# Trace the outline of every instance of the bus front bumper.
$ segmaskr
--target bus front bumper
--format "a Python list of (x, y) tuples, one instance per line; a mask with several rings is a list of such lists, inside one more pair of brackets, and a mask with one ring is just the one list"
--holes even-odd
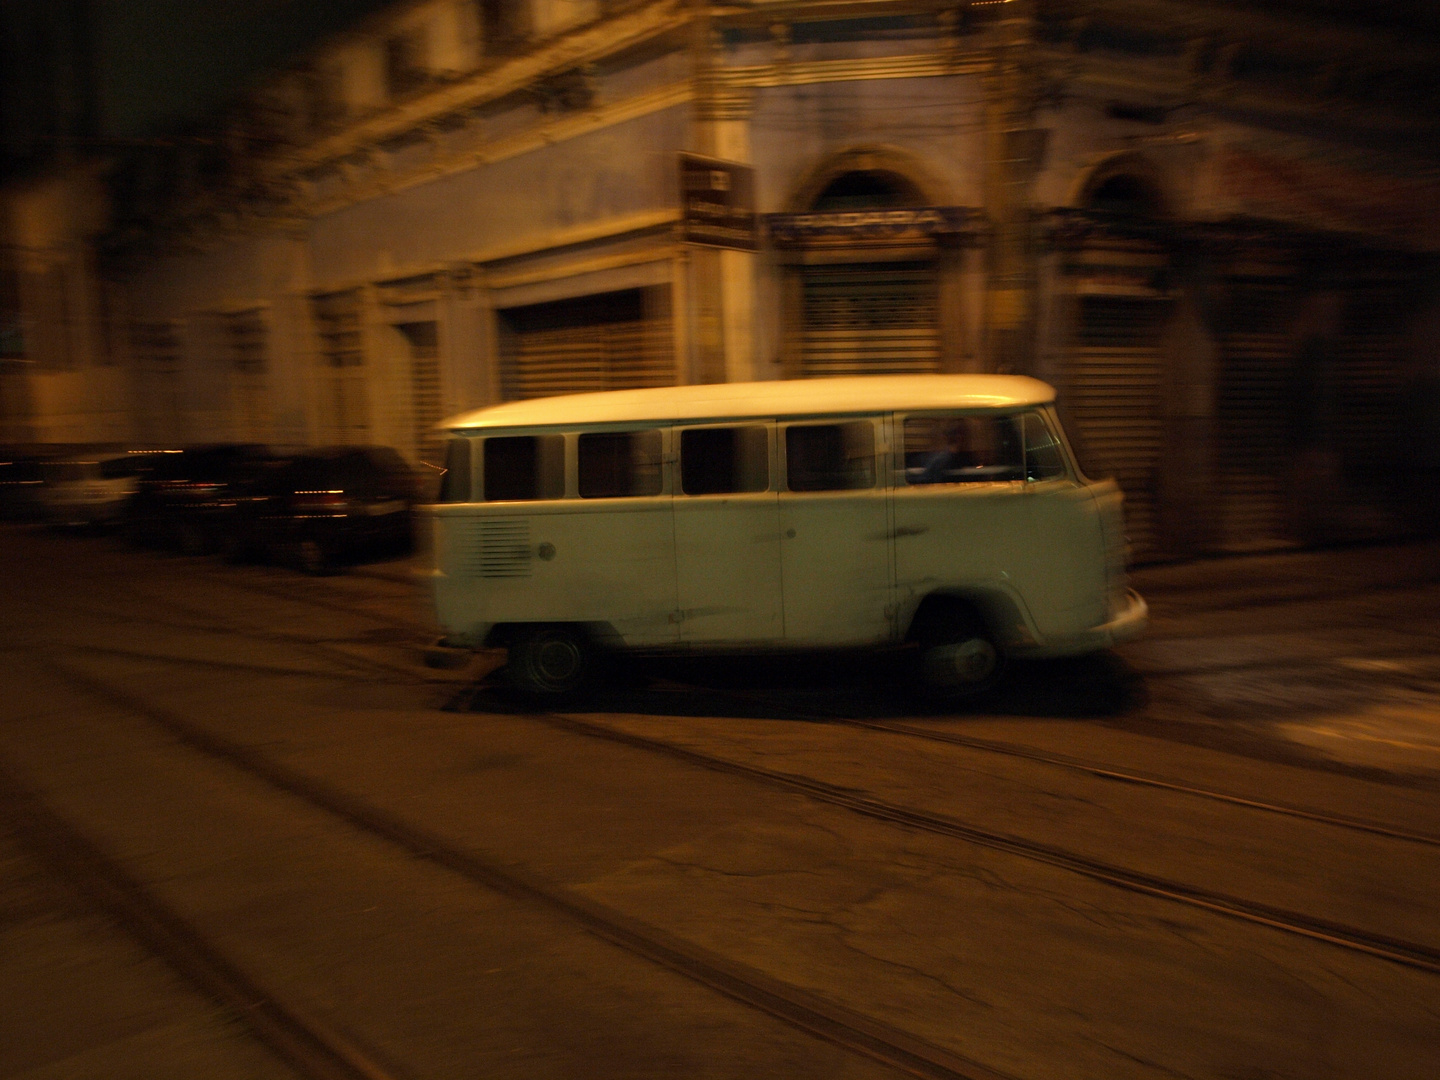
[(1024, 645), (1010, 649), (1014, 654), (1037, 658), (1076, 656), (1109, 648), (1140, 636), (1148, 626), (1148, 604), (1134, 589), (1127, 589), (1123, 609), (1106, 622), (1060, 640)]

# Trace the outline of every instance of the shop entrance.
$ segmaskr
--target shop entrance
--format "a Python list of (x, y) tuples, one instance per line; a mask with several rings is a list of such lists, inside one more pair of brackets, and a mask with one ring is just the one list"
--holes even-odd
[(1253, 259), (1232, 265), (1224, 279), (1224, 303), (1217, 340), (1220, 356), (1216, 402), (1216, 464), (1221, 511), (1219, 546), (1232, 551), (1262, 550), (1287, 544), (1286, 488), (1292, 454), (1287, 428), (1292, 377), (1292, 333), (1296, 296), (1292, 271), (1284, 265)]
[(803, 377), (835, 375), (921, 373), (938, 371), (940, 362), (936, 277), (933, 262), (862, 263), (804, 267), (802, 312), (803, 332), (801, 366)]
[(862, 169), (839, 174), (822, 189), (804, 216), (817, 224), (815, 233), (792, 254), (795, 294), (791, 314), (798, 323), (792, 361), (802, 377), (871, 374), (929, 373), (941, 370), (939, 273), (932, 239), (886, 223), (884, 213), (924, 206), (920, 190), (902, 175), (881, 169)]
[(1133, 556), (1143, 559), (1160, 551), (1158, 495), (1164, 433), (1164, 336), (1174, 307), (1168, 277), (1170, 254), (1152, 235), (1161, 206), (1157, 191), (1143, 179), (1123, 173), (1110, 176), (1095, 186), (1086, 203), (1094, 226), (1069, 264), (1075, 298), (1075, 330), (1064, 373), (1064, 397), (1089, 471), (1115, 478), (1124, 492), (1126, 527)]
[(676, 382), (672, 325), (668, 286), (624, 290), (501, 310), (497, 313), (502, 365), (502, 393), (505, 401), (571, 393), (672, 385)]
[(438, 341), (438, 321), (431, 319), (393, 324), (395, 330), (404, 337), (409, 353), (409, 377), (411, 400), (412, 449), (415, 460), (439, 467), (443, 464), (442, 445), (444, 436), (436, 428), (442, 418), (442, 401)]
[(1133, 553), (1138, 557), (1153, 553), (1158, 547), (1157, 475), (1164, 433), (1161, 413), (1162, 337), (1171, 306), (1167, 299), (1151, 294), (1102, 294), (1080, 295), (1076, 340), (1070, 356), (1067, 384), (1069, 410), (1084, 448), (1088, 468), (1115, 478), (1125, 495), (1126, 527)]

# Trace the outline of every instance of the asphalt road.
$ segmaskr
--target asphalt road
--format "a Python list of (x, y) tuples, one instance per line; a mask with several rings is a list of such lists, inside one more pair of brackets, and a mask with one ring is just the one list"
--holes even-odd
[(1152, 633), (1117, 653), (1071, 662), (1015, 664), (1003, 689), (962, 714), (916, 714), (882, 661), (854, 657), (662, 665), (566, 714), (521, 709), (484, 679), (496, 656), (454, 673), (426, 670), (420, 656), (431, 633), (424, 598), (400, 562), (324, 578), (129, 549), (117, 541), (15, 526), (0, 535), (0, 1077), (838, 1077), (1436, 1077), (1440, 1059), (1440, 546), (1414, 545), (1271, 555), (1142, 570), (1134, 579), (1153, 607)]

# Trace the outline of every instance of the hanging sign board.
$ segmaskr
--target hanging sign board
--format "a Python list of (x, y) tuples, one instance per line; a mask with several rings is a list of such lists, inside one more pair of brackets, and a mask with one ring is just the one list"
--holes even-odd
[(752, 251), (758, 248), (754, 197), (753, 169), (749, 166), (683, 153), (680, 157), (680, 182), (682, 217), (682, 238), (685, 242)]

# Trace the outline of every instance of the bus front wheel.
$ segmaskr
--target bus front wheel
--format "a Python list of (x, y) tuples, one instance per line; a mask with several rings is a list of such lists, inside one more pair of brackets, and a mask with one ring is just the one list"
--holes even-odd
[(936, 613), (916, 636), (919, 652), (920, 682), (927, 697), (936, 704), (953, 703), (978, 696), (994, 688), (1003, 673), (1004, 657), (982, 619), (970, 612), (953, 610)]

